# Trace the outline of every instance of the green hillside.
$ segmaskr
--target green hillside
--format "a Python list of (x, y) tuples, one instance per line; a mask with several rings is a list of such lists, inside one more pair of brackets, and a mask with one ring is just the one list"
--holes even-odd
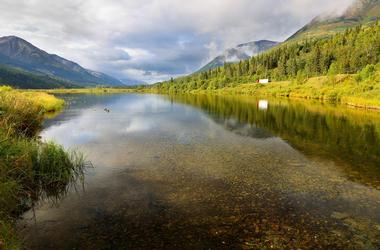
[(327, 18), (326, 15), (315, 18), (311, 23), (307, 25), (283, 43), (262, 54), (234, 64), (228, 64), (224, 66), (172, 80), (168, 82), (158, 83), (153, 87), (158, 91), (171, 92), (201, 90), (214, 90), (229, 87), (234, 87), (244, 83), (251, 83), (262, 78), (268, 78), (272, 81), (294, 80), (301, 82), (308, 78), (336, 74), (356, 74), (368, 65), (377, 65), (380, 61), (380, 27), (379, 23), (380, 17), (380, 0), (357, 0), (340, 16)]
[(29, 89), (41, 89), (64, 88), (68, 88), (79, 87), (72, 83), (56, 78), (51, 77), (46, 75), (34, 73), (29, 72), (21, 69), (0, 64), (0, 85), (7, 85), (18, 88)]
[[(45, 51), (40, 49), (27, 41), (21, 38), (13, 36), (0, 37), (0, 65), (4, 65), (7, 67), (6, 74), (0, 74), (2, 81), (0, 84), (10, 84), (17, 87), (25, 87), (24, 84), (29, 88), (47, 88), (68, 87), (74, 84), (83, 87), (90, 87), (98, 85), (117, 86), (123, 86), (123, 83), (117, 79), (102, 73), (86, 69), (74, 62), (53, 54), (50, 54)], [(34, 84), (37, 78), (39, 83)], [(12, 74), (16, 72), (18, 74)], [(2, 73), (5, 71), (0, 71)]]
[[(274, 81), (289, 81), (293, 85), (275, 84), (269, 84), (267, 88), (257, 91), (264, 86), (258, 83), (249, 91), (253, 94), (271, 94), (276, 95), (335, 100), (345, 99), (347, 103), (366, 106), (380, 106), (380, 65), (380, 21), (370, 26), (359, 26), (334, 35), (328, 38), (301, 40), (297, 42), (285, 43), (263, 54), (236, 64), (228, 64), (223, 67), (157, 84), (152, 87), (158, 92), (177, 92), (214, 91), (220, 89), (227, 89), (232, 93), (241, 88), (242, 84), (253, 83), (262, 78), (268, 78)], [(336, 80), (339, 75), (351, 76), (344, 81)], [(308, 79), (325, 75), (318, 81), (308, 81)], [(325, 87), (327, 92), (319, 91)]]
[(261, 78), (269, 78), (273, 81), (290, 80), (298, 78), (302, 79), (330, 74), (354, 74), (361, 70), (369, 64), (376, 64), (380, 62), (380, 21), (371, 26), (357, 27), (335, 35), (329, 38), (318, 39), (314, 40), (304, 40), (294, 43), (285, 43), (267, 52), (247, 60), (234, 64), (228, 64), (222, 67), (205, 72), (175, 79), (167, 82), (156, 84), (156, 88), (167, 91), (182, 91), (198, 89), (216, 89), (228, 86), (234, 86), (244, 83), (251, 83)]
[(326, 14), (319, 16), (315, 18), (308, 24), (298, 31), (288, 39), (288, 41), (292, 40), (309, 38), (324, 37), (329, 36), (334, 34), (356, 26), (366, 24), (370, 24), (379, 20), (380, 20), (380, 0), (356, 0), (342, 15), (336, 16), (336, 14)]

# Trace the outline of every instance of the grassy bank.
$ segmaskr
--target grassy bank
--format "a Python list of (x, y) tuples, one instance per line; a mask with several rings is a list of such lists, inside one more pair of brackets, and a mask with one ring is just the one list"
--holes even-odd
[[(322, 101), (330, 101), (356, 107), (371, 109), (380, 109), (380, 64), (367, 66), (356, 74), (335, 74), (332, 70), (328, 75), (317, 77), (307, 78), (302, 74), (292, 80), (287, 81), (275, 82), (265, 85), (255, 83), (241, 84), (231, 84), (225, 87), (220, 88), (216, 88), (212, 86), (202, 85), (195, 87), (189, 88), (185, 85), (178, 85), (178, 88), (163, 88), (160, 84), (130, 88), (105, 88), (61, 89), (43, 90), (43, 92), (53, 94), (104, 94), (127, 93), (204, 93), (219, 94), (260, 96), (311, 99)], [(23, 95), (35, 97), (38, 92), (42, 101), (43, 93), (30, 90)]]
[(309, 78), (308, 79), (300, 77), (287, 81), (275, 82), (265, 85), (255, 83), (245, 84), (240, 84), (227, 87), (214, 89), (210, 88), (205, 89), (201, 88), (189, 90), (177, 89), (174, 91), (159, 89), (156, 85), (133, 88), (94, 88), (72, 89), (62, 89), (40, 90), (37, 92), (29, 90), (24, 93), (27, 96), (35, 96), (36, 92), (43, 96), (42, 91), (48, 94), (98, 94), (137, 93), (191, 93), (241, 95), (268, 97), (280, 97), (310, 99), (322, 101), (330, 101), (352, 106), (371, 109), (380, 109), (380, 65), (370, 65), (357, 74), (345, 75), (331, 75)]
[(60, 146), (50, 142), (46, 143), (39, 141), (36, 136), (41, 127), (45, 112), (56, 111), (63, 107), (63, 101), (45, 93), (26, 93), (14, 90), (8, 87), (0, 87), (0, 249), (20, 249), (21, 245), (13, 229), (13, 225), (18, 216), (32, 207), (34, 203), (42, 196), (47, 197), (56, 197), (62, 195), (67, 189), (69, 184), (81, 177), (86, 164), (82, 155), (74, 152), (68, 152)]
[(5, 104), (8, 103), (12, 103), (12, 102), (16, 105), (15, 109), (17, 109), (18, 104), (23, 105), (25, 101), (29, 102), (32, 106), (41, 108), (41, 112), (55, 112), (61, 110), (64, 106), (65, 103), (64, 100), (57, 98), (52, 95), (50, 95), (45, 91), (21, 91), (13, 89), (7, 86), (0, 86), (1, 103)]
[(278, 97), (313, 99), (323, 101), (331, 101), (343, 104), (362, 108), (375, 109), (380, 109), (380, 65), (370, 65), (357, 74), (347, 75), (333, 75), (310, 78), (299, 78), (291, 81), (273, 82), (267, 85), (258, 84), (254, 83), (250, 84), (243, 84), (231, 87), (227, 87), (219, 89), (199, 89), (188, 91), (192, 93), (211, 93), (220, 94), (243, 95), (248, 95)]

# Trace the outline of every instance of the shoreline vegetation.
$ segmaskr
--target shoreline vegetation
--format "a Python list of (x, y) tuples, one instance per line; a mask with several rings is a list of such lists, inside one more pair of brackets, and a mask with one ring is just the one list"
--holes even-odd
[[(305, 79), (300, 82), (297, 80), (289, 81), (273, 82), (265, 85), (254, 83), (243, 84), (236, 86), (213, 90), (192, 90), (187, 93), (209, 93), (225, 95), (238, 95), (264, 97), (278, 97), (294, 99), (317, 100), (321, 102), (331, 102), (353, 107), (358, 108), (367, 109), (380, 110), (380, 65), (377, 65), (378, 70), (373, 72), (365, 79), (358, 77), (361, 74), (349, 75), (322, 76)], [(372, 68), (373, 66), (368, 66)]]
[(0, 107), (3, 107), (4, 105), (8, 105), (13, 102), (14, 104), (20, 103), (20, 105), (25, 104), (25, 102), (29, 102), (29, 104), (40, 109), (41, 112), (46, 113), (53, 112), (57, 112), (63, 109), (65, 104), (64, 100), (57, 98), (54, 96), (49, 94), (45, 91), (38, 91), (18, 90), (8, 86), (0, 86), (0, 90), (1, 100)]
[(140, 86), (132, 88), (104, 88), (62, 89), (25, 90), (26, 95), (32, 95), (43, 92), (49, 94), (106, 94), (129, 93), (149, 93), (164, 94), (179, 93), (230, 95), (236, 95), (260, 97), (278, 97), (292, 99), (317, 100), (323, 102), (331, 102), (353, 107), (358, 108), (367, 109), (380, 110), (380, 64), (375, 65), (368, 65), (362, 70), (356, 74), (342, 74), (330, 75), (308, 78), (299, 78), (285, 81), (271, 82), (265, 85), (257, 83), (244, 83), (237, 85), (214, 89), (206, 89), (202, 88), (196, 89), (161, 89), (158, 85), (146, 86)]
[[(151, 85), (119, 88), (107, 88), (101, 87), (73, 89), (16, 90), (6, 86), (0, 88), (0, 249), (18, 249), (22, 247), (13, 228), (16, 219), (25, 211), (31, 208), (41, 197), (54, 199), (64, 195), (70, 185), (83, 178), (83, 173), (88, 164), (81, 153), (65, 150), (62, 146), (49, 142), (43, 142), (37, 138), (46, 114), (60, 111), (65, 105), (64, 101), (54, 96), (56, 94), (106, 94), (129, 93), (174, 94), (203, 94), (296, 99), (305, 99), (336, 103), (358, 108), (380, 110), (380, 21), (373, 24), (356, 27), (326, 38), (310, 39), (293, 42), (286, 42), (250, 59), (236, 63), (228, 63), (221, 67)], [(270, 84), (255, 83), (259, 79), (270, 79)]]
[[(380, 110), (380, 21), (372, 24), (355, 27), (329, 37), (310, 39), (283, 43), (259, 55), (237, 63), (226, 63), (224, 66), (150, 85), (120, 88), (97, 88), (37, 90), (53, 94), (77, 94), (148, 93), (168, 94), (173, 93), (204, 93), (236, 95), (245, 95), (267, 97), (278, 97), (312, 99), (328, 102), (340, 103), (349, 106), (360, 108)], [(257, 79), (270, 79), (270, 84), (256, 84)]]
[(23, 212), (31, 208), (42, 197), (49, 199), (56, 199), (65, 194), (70, 186), (78, 180), (83, 178), (84, 169), (89, 165), (85, 160), (82, 154), (74, 151), (67, 151), (63, 147), (52, 142), (43, 142), (37, 138), (44, 118), (47, 113), (58, 111), (64, 107), (64, 101), (46, 93), (40, 92), (25, 92), (2, 86), (0, 90), (0, 211), (0, 249), (22, 249), (22, 244), (13, 228), (16, 220)]
[[(372, 109), (380, 109), (380, 21), (372, 24), (354, 27), (332, 36), (323, 38), (315, 38), (298, 41), (285, 42), (259, 55), (237, 63), (227, 63), (221, 67), (155, 84), (150, 88), (159, 93), (203, 93), (208, 92), (212, 93), (235, 94), (312, 99), (336, 102), (351, 106)], [(273, 81), (267, 85), (259, 84), (253, 84), (259, 79), (268, 79)]]

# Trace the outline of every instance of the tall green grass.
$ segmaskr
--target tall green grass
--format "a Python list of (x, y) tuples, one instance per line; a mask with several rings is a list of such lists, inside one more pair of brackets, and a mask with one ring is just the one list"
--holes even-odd
[(16, 92), (10, 91), (0, 92), (0, 128), (3, 132), (8, 137), (16, 135), (30, 136), (34, 136), (40, 128), (43, 117), (44, 110), (43, 107), (30, 100), (25, 98), (20, 94)]
[[(27, 102), (35, 107), (39, 107), (45, 112), (52, 112), (59, 111), (63, 108), (65, 103), (64, 100), (58, 98), (45, 92), (37, 91), (25, 91), (15, 90), (8, 86), (0, 86), (0, 93), (3, 98), (13, 98), (16, 103), (19, 102), (23, 103)], [(1, 102), (6, 104), (8, 102)]]
[(89, 165), (82, 154), (75, 151), (67, 151), (63, 147), (52, 142), (41, 142), (37, 137), (45, 113), (49, 111), (47, 103), (62, 103), (62, 101), (55, 101), (55, 97), (46, 94), (34, 96), (25, 95), (21, 92), (15, 91), (7, 87), (0, 87), (0, 249), (18, 249), (20, 245), (12, 228), (13, 223), (21, 213), (31, 208), (40, 197), (56, 199), (65, 194), (70, 186), (78, 180), (83, 178), (84, 169)]
[(15, 250), (21, 249), (22, 247), (21, 243), (17, 236), (13, 230), (12, 225), (11, 223), (0, 220), (0, 249)]

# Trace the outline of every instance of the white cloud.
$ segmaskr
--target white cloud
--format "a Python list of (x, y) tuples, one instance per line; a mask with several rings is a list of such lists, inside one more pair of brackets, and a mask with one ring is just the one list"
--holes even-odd
[(220, 52), (218, 44), (214, 41), (209, 42), (211, 43), (205, 45), (205, 47), (209, 52), (208, 57), (203, 60), (202, 63), (202, 64), (206, 64), (218, 55)]
[(132, 120), (125, 130), (126, 133), (131, 133), (144, 132), (150, 130), (154, 127), (154, 124), (146, 121), (146, 119), (142, 118), (137, 118), (133, 120)]
[(155, 56), (148, 51), (143, 49), (135, 48), (119, 48), (121, 49), (127, 53), (133, 58), (139, 58), (150, 59), (154, 57)]
[[(315, 16), (326, 11), (343, 11), (353, 0), (195, 0), (190, 1), (176, 0), (72, 0), (60, 1), (38, 0), (0, 0), (0, 34), (20, 36), (51, 53), (56, 53), (90, 68), (123, 77), (128, 75), (131, 69), (144, 72), (154, 72), (163, 77), (188, 73), (194, 70), (217, 52), (240, 43), (262, 39), (283, 40)], [(149, 79), (145, 73), (143, 78), (153, 82), (157, 77)]]

